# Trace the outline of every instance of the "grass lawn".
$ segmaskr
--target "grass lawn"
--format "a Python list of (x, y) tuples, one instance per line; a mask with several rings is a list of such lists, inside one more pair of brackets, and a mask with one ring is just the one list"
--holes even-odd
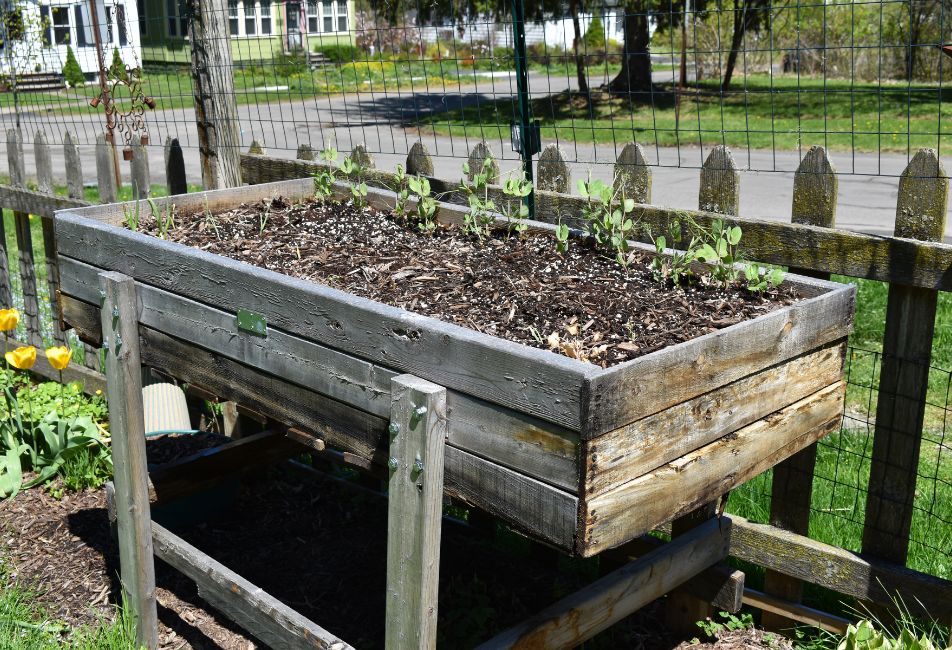
[[(752, 74), (736, 79), (730, 92), (721, 93), (717, 80), (699, 82), (684, 95), (680, 110), (680, 123), (676, 129), (675, 98), (670, 84), (653, 94), (640, 96), (593, 94), (591, 104), (583, 97), (563, 94), (534, 98), (533, 116), (541, 121), (543, 138), (598, 144), (634, 142), (661, 146), (725, 144), (742, 148), (795, 150), (800, 146), (823, 144), (833, 151), (902, 152), (920, 147), (943, 148), (952, 130), (947, 124), (952, 110), (952, 91), (925, 84), (915, 88), (897, 84), (851, 83), (845, 80)], [(509, 98), (495, 102), (422, 116), (416, 125), (441, 135), (495, 138), (509, 138), (509, 120), (517, 115), (517, 106)], [(604, 73), (595, 65), (590, 70), (592, 85), (598, 85)]]

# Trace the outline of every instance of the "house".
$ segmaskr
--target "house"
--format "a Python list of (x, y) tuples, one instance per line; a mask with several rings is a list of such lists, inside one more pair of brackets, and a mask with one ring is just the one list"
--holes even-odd
[[(227, 17), (234, 62), (269, 60), (292, 52), (304, 50), (313, 52), (323, 44), (354, 42), (354, 0), (306, 0), (302, 2), (277, 2), (270, 0), (227, 0)], [(138, 24), (144, 61), (149, 65), (188, 65), (190, 61), (187, 31), (186, 0), (137, 0), (138, 15), (147, 17)]]
[[(13, 67), (20, 74), (27, 72), (61, 73), (66, 59), (67, 45), (71, 46), (83, 72), (90, 80), (97, 78), (99, 69), (91, 9), (91, 3), (66, 0), (47, 0), (43, 2), (28, 0), (20, 4), (23, 30), (21, 34), (11, 33)], [(139, 34), (135, 27), (139, 20), (134, 0), (105, 3), (101, 0), (96, 0), (97, 15), (107, 67), (112, 64), (114, 49), (118, 49), (123, 62), (133, 68), (141, 62)], [(0, 43), (0, 68), (5, 74), (9, 73), (11, 62), (5, 43)]]

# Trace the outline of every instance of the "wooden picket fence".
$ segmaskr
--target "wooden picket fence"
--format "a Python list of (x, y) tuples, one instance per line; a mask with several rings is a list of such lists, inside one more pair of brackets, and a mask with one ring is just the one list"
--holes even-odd
[[(651, 170), (639, 145), (628, 144), (614, 167), (654, 232), (662, 232), (685, 212), (705, 227), (719, 216), (743, 228), (745, 249), (750, 260), (787, 266), (796, 273), (827, 278), (833, 273), (891, 283), (862, 553), (852, 552), (807, 538), (816, 450), (815, 444), (774, 468), (770, 524), (757, 524), (734, 516), (730, 555), (768, 569), (764, 594), (743, 587), (743, 574), (723, 565), (709, 573), (708, 583), (679, 596), (691, 623), (709, 614), (712, 602), (720, 606), (740, 600), (765, 610), (764, 625), (772, 629), (788, 628), (795, 620), (843, 633), (847, 621), (799, 604), (803, 581), (889, 608), (897, 592), (914, 613), (930, 615), (946, 625), (952, 623), (952, 582), (906, 568), (933, 331), (938, 291), (952, 291), (952, 247), (942, 243), (950, 182), (934, 151), (921, 149), (900, 179), (895, 237), (878, 237), (834, 229), (838, 177), (824, 148), (812, 147), (794, 178), (793, 224), (764, 221), (738, 216), (739, 172), (728, 149), (716, 146), (701, 171), (699, 211), (679, 211), (650, 205)], [(70, 132), (64, 137), (68, 197), (54, 197), (49, 144), (41, 131), (34, 140), (38, 190), (26, 190), (22, 144), (13, 128), (6, 134), (11, 185), (0, 185), (0, 207), (14, 211), (27, 336), (22, 344), (43, 345), (29, 214), (42, 218), (47, 280), (54, 322), (59, 318), (55, 299), (59, 283), (52, 224), (53, 211), (92, 205), (84, 199), (77, 140)], [(561, 149), (550, 144), (540, 158), (536, 200), (537, 218), (581, 226), (586, 199), (568, 194), (572, 175)], [(267, 156), (262, 143), (256, 141), (248, 154), (240, 156), (243, 181), (252, 184), (313, 176), (326, 164), (314, 160), (314, 149), (302, 144), (296, 161)], [(405, 171), (429, 176), (433, 193), (446, 203), (467, 204), (457, 181), (433, 178), (434, 164), (424, 145), (418, 141), (409, 152)], [(112, 146), (102, 134), (97, 139), (97, 172), (101, 203), (115, 202), (118, 195)], [(71, 366), (64, 379), (83, 381), (89, 394), (105, 387), (97, 350), (86, 347), (86, 367)], [(164, 162), (172, 195), (186, 192), (182, 148), (170, 137), (164, 146)], [(131, 174), (137, 198), (150, 193), (149, 148), (135, 142)], [(351, 156), (363, 162), (363, 182), (389, 190), (396, 183), (394, 173), (377, 169), (366, 148), (359, 144)], [(607, 565), (646, 553), (643, 539), (603, 554)], [(8, 265), (0, 265), (0, 301), (4, 307), (14, 304)], [(486, 143), (479, 143), (470, 154), (470, 168), (475, 171), (493, 154)], [(55, 379), (56, 373), (40, 354), (34, 371)], [(67, 340), (58, 322), (53, 323), (52, 337), (58, 346)], [(489, 195), (499, 204), (503, 198), (500, 186), (492, 186)]]

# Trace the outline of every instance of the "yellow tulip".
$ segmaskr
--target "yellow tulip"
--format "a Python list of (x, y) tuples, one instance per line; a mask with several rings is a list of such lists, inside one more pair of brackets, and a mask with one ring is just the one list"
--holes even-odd
[(62, 370), (69, 365), (73, 351), (63, 346), (59, 347), (53, 347), (46, 350), (47, 357), (54, 369)]
[(18, 324), (20, 317), (18, 310), (14, 309), (6, 309), (4, 310), (0, 310), (0, 331), (8, 331), (14, 329)]
[(24, 370), (30, 369), (34, 364), (36, 360), (36, 348), (31, 345), (26, 347), (21, 347), (6, 353), (5, 358), (9, 364), (19, 369)]

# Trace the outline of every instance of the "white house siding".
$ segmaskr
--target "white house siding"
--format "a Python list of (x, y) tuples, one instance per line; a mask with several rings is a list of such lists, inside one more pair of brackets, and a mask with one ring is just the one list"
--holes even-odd
[[(61, 72), (66, 61), (67, 45), (71, 46), (83, 73), (97, 74), (99, 69), (89, 2), (72, 2), (60, 0), (50, 2), (28, 2), (26, 11), (32, 24), (41, 24), (43, 18), (49, 17), (52, 24), (43, 34), (30, 33), (26, 37), (32, 39), (48, 39), (52, 47), (32, 48), (42, 72)], [(139, 32), (139, 21), (136, 0), (122, 0), (104, 3), (100, 0), (97, 4), (101, 38), (107, 67), (112, 63), (113, 49), (118, 49), (122, 59), (127, 66), (134, 67), (141, 63), (141, 46)], [(14, 41), (13, 47), (14, 57), (20, 57), (20, 63), (15, 66), (22, 69), (22, 57), (26, 56), (26, 47)], [(0, 51), (0, 70), (9, 73), (9, 66), (6, 51)], [(124, 22), (124, 29), (119, 25)]]
[[(493, 47), (512, 47), (512, 31), (511, 22), (491, 22), (484, 20), (464, 24), (465, 32), (460, 40), (456, 24), (450, 24), (420, 27), (418, 34), (428, 44), (443, 40), (447, 32), (452, 31), (454, 37), (465, 43), (490, 42)], [(565, 17), (558, 19), (550, 19), (541, 23), (529, 22), (525, 26), (527, 46), (542, 43), (567, 49), (572, 47), (575, 35), (572, 17)], [(607, 39), (613, 39), (620, 42), (623, 40), (622, 17), (611, 11), (600, 15)], [(585, 33), (592, 22), (593, 14), (579, 14), (581, 34)]]

